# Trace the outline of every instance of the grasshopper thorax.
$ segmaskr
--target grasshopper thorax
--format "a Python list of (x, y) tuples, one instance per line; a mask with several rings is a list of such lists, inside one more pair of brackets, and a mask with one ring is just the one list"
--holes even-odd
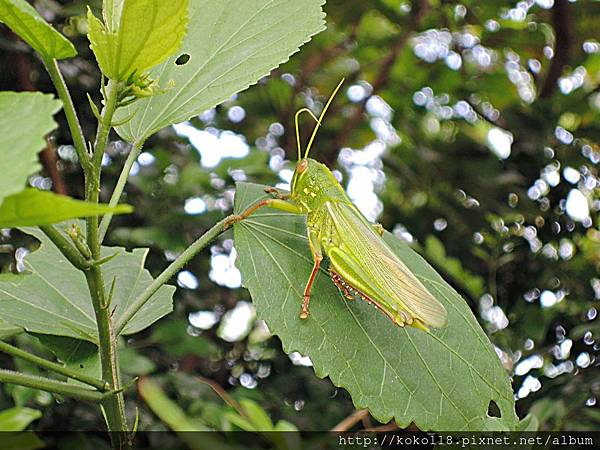
[(291, 196), (293, 200), (302, 205), (310, 211), (316, 210), (326, 201), (338, 201), (349, 202), (347, 196), (337, 180), (327, 166), (311, 158), (304, 158), (298, 161), (291, 183)]

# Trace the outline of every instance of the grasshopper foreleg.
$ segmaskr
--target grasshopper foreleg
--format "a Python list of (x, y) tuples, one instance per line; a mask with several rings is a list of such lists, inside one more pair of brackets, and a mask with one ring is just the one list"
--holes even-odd
[(301, 208), (290, 202), (280, 198), (267, 198), (255, 203), (239, 214), (230, 216), (224, 226), (225, 230), (234, 224), (246, 219), (259, 209), (266, 206), (283, 211), (295, 214), (304, 214)]
[(291, 194), (289, 193), (284, 193), (280, 192), (277, 188), (271, 187), (269, 187), (264, 189), (265, 192), (269, 194), (273, 195), (274, 198), (282, 200), (287, 200), (289, 199)]

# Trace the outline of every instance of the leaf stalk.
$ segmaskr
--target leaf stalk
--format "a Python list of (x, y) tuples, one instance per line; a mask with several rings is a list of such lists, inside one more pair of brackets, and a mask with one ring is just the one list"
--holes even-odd
[[(139, 155), (143, 146), (143, 141), (140, 141), (133, 144), (123, 168), (120, 174), (116, 185), (109, 202), (109, 207), (113, 207), (117, 205), (121, 197), (132, 167)], [(99, 239), (101, 243), (103, 241), (113, 216), (113, 213), (107, 213), (103, 218), (100, 224), (99, 233)]]
[(119, 335), (124, 329), (131, 319), (159, 289), (196, 255), (218, 236), (229, 228), (235, 223), (243, 219), (241, 215), (230, 215), (217, 223), (196, 240), (153, 280), (153, 281), (125, 310), (121, 315), (115, 324), (115, 332)]
[(58, 95), (62, 102), (64, 111), (77, 155), (85, 175), (87, 176), (91, 169), (91, 163), (89, 154), (86, 147), (85, 138), (72, 99), (65, 81), (60, 71), (56, 60), (42, 56), (43, 63), (54, 85)]
[(14, 384), (41, 390), (66, 396), (85, 401), (98, 403), (103, 401), (107, 398), (114, 396), (115, 391), (99, 392), (100, 391), (85, 388), (71, 384), (47, 378), (4, 369), (0, 369), (0, 382)]
[(73, 266), (80, 270), (85, 271), (91, 267), (90, 263), (80, 252), (77, 248), (66, 239), (62, 233), (57, 230), (53, 225), (44, 225), (43, 226), (39, 226), (40, 230), (48, 237)]
[(5, 353), (32, 363), (37, 366), (67, 377), (84, 383), (96, 388), (100, 391), (107, 392), (110, 388), (107, 382), (78, 372), (28, 352), (0, 340), (0, 351)]

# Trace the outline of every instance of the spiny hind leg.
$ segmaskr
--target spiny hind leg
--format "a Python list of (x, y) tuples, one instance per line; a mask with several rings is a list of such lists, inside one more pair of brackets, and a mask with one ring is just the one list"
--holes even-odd
[(355, 300), (355, 298), (352, 294), (346, 283), (338, 274), (333, 271), (330, 270), (330, 275), (332, 280), (337, 287), (345, 298), (348, 300)]
[[(339, 279), (343, 280), (345, 286), (355, 297), (363, 300), (375, 307), (384, 314), (396, 324), (402, 327), (407, 323), (413, 322), (411, 316), (403, 311), (399, 311), (395, 308), (385, 301), (387, 295), (378, 292), (374, 286), (370, 286), (368, 282), (369, 276), (356, 260), (339, 247), (328, 248), (328, 255), (330, 259), (330, 265), (333, 269), (332, 272), (336, 274)], [(370, 289), (372, 289), (370, 293), (366, 293)], [(362, 286), (360, 289), (356, 286)], [(341, 273), (336, 272), (338, 269)]]

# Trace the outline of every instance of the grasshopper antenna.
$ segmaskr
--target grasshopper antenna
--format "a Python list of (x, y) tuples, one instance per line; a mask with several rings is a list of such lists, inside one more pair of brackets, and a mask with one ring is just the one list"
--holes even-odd
[(310, 109), (306, 108), (301, 108), (303, 109), (298, 110), (295, 115), (295, 127), (297, 144), (298, 156), (298, 162), (301, 158), (301, 148), (299, 128), (299, 116), (304, 112), (308, 113), (317, 123), (317, 126), (321, 124), (318, 118), (314, 115)]
[(305, 155), (305, 159), (308, 155), (313, 142), (316, 136), (318, 129), (321, 124), (325, 114), (333, 100), (333, 99), (341, 87), (345, 80), (346, 79), (342, 78), (335, 89), (332, 93), (327, 102), (320, 115), (314, 128), (306, 149)]

